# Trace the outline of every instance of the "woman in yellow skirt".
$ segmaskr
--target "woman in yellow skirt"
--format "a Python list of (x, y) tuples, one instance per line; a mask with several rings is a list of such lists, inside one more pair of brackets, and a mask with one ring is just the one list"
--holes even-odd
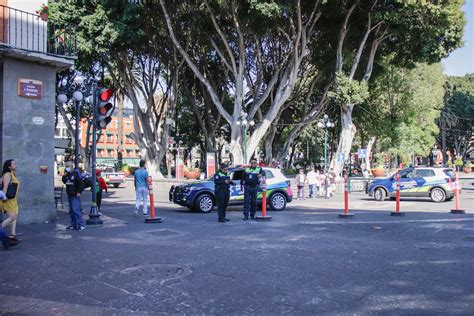
[(12, 159), (4, 161), (2, 176), (3, 192), (6, 195), (10, 183), (17, 183), (17, 188), (15, 196), (3, 202), (3, 211), (8, 217), (2, 221), (2, 229), (10, 225), (10, 233), (9, 238), (16, 241), (16, 227), (19, 209), (17, 197), (18, 199), (19, 188), (20, 184), (16, 176), (16, 162)]

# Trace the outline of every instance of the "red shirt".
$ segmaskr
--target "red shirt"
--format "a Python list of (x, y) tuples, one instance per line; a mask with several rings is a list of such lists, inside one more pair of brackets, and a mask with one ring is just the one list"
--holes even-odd
[(101, 189), (104, 189), (107, 193), (108, 187), (107, 189), (107, 185), (105, 181), (102, 177), (99, 177), (98, 179), (99, 185), (99, 189), (103, 190)]

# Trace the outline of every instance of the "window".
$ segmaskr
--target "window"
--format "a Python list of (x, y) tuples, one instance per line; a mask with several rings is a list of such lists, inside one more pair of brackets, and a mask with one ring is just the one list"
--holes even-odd
[(114, 136), (112, 135), (107, 135), (107, 142), (109, 143), (113, 143)]
[(435, 176), (435, 174), (433, 170), (427, 169), (418, 169), (420, 170), (416, 170), (416, 177), (431, 177)]
[(455, 174), (452, 169), (445, 169), (444, 172), (447, 176), (453, 179), (455, 179), (456, 175), (455, 177)]
[(271, 179), (275, 177), (274, 176), (271, 171), (268, 170), (264, 170), (265, 174), (265, 178), (267, 179)]
[(113, 150), (111, 149), (107, 149), (107, 157), (113, 157)]

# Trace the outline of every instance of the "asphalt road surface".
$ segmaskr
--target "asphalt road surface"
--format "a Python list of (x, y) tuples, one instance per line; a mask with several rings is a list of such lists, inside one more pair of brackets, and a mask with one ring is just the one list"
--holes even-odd
[(293, 315), (364, 315), (368, 314), (391, 315), (474, 315), (474, 193), (463, 192), (461, 204), (469, 213), (462, 215), (449, 214), (454, 202), (436, 204), (426, 200), (403, 200), (401, 204), (406, 217), (388, 216), (395, 204), (391, 201), (377, 202), (360, 193), (350, 195), (351, 211), (356, 215), (351, 219), (339, 219), (337, 215), (342, 210), (342, 195), (327, 201), (323, 198), (292, 202), (284, 212), (268, 212), (274, 218), (269, 222), (242, 221), (241, 207), (235, 207), (228, 213), (229, 223), (218, 223), (216, 212), (208, 214), (194, 213), (167, 201), (167, 184), (155, 185), (157, 214), (164, 219), (161, 224), (145, 224), (143, 216), (133, 214), (134, 193), (129, 182), (126, 188), (111, 189), (103, 204), (103, 226), (89, 226), (82, 232), (64, 230), (69, 223), (66, 210), (60, 212), (57, 223), (27, 225), (18, 227), (24, 241), (14, 249), (0, 252), (0, 312), (5, 314), (88, 315), (129, 315), (133, 314), (156, 315), (178, 314)]

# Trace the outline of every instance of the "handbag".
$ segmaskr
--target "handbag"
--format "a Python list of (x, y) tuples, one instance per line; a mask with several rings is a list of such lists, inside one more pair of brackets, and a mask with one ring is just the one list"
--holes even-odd
[(7, 199), (12, 199), (16, 197), (18, 187), (18, 183), (14, 183), (10, 182), (10, 183), (7, 190), (6, 195)]
[[(10, 183), (7, 190), (5, 195), (7, 198), (8, 199), (12, 199), (16, 197), (18, 187), (18, 183), (16, 183), (10, 182)], [(0, 190), (3, 190), (3, 184), (4, 183), (0, 184)]]

